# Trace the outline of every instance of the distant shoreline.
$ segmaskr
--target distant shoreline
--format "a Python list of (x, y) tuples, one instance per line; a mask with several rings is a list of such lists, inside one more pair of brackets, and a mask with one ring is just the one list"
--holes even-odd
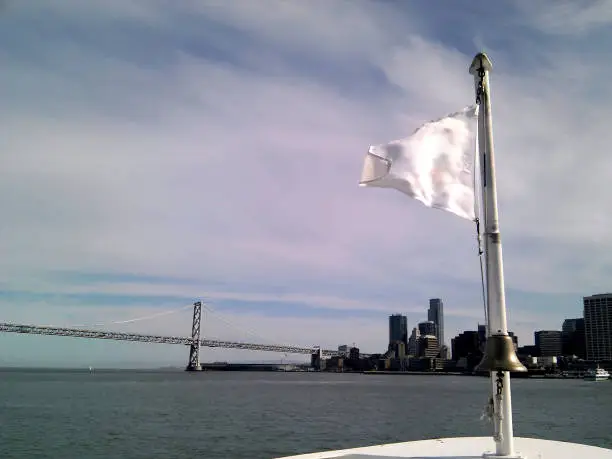
[[(373, 370), (369, 371), (364, 371), (359, 373), (370, 375), (388, 375), (433, 376), (464, 376), (487, 377), (490, 375), (486, 374), (480, 374), (465, 372), (433, 371), (384, 371)], [(511, 378), (516, 379), (583, 379), (582, 376), (572, 375), (563, 376), (559, 374), (552, 374), (532, 373), (528, 372), (526, 373), (511, 373)]]
[(360, 372), (361, 374), (372, 375), (411, 375), (415, 376), (419, 375), (424, 376), (430, 375), (431, 376), (476, 376), (470, 373), (459, 372), (437, 371), (387, 371), (372, 370), (368, 371), (364, 371)]
[[(378, 370), (356, 371), (317, 371), (300, 368), (284, 368), (280, 365), (251, 364), (208, 365), (203, 363), (201, 371), (197, 371), (192, 373), (223, 372), (255, 372), (278, 373), (298, 373), (343, 374), (350, 374), (396, 376), (456, 376), (489, 377), (485, 372), (477, 374), (469, 372), (445, 371), (398, 371)], [(0, 368), (0, 372), (52, 373), (56, 372), (77, 373), (114, 373), (123, 372), (146, 373), (182, 373), (186, 370), (182, 367), (124, 368), (101, 367), (96, 369), (61, 367), (34, 367), (4, 366)], [(547, 374), (535, 372), (511, 373), (512, 379), (583, 379), (582, 375), (576, 375), (572, 374), (564, 376), (560, 374)]]

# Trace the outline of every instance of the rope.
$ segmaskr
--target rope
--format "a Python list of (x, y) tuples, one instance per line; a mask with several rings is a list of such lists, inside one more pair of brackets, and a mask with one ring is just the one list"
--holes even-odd
[(486, 299), (486, 294), (484, 268), (483, 257), (484, 252), (482, 246), (482, 236), (479, 217), (481, 212), (480, 213), (479, 189), (477, 181), (477, 177), (480, 170), (478, 133), (479, 123), (477, 120), (476, 129), (476, 136), (474, 160), (473, 187), (474, 193), (475, 223), (477, 246), (479, 259), (481, 283), (482, 297), (485, 321), (488, 329), (488, 317)]

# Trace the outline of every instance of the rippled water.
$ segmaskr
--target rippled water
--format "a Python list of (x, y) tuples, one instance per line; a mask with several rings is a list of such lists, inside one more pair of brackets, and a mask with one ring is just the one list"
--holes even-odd
[[(374, 376), (353, 374), (255, 373), (219, 372), (195, 373), (173, 372), (100, 371), (93, 372), (0, 370), (0, 458), (170, 458), (245, 459), (270, 458), (298, 453), (445, 436), (471, 436), (490, 435), (490, 426), (480, 418), (490, 384), (486, 378), (427, 376)], [(587, 382), (580, 380), (512, 380), (515, 428), (516, 435), (577, 442), (612, 448), (612, 382)]]

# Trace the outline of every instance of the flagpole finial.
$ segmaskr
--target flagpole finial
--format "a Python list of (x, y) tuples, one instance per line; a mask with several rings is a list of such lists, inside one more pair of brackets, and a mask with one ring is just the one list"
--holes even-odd
[(471, 64), (469, 70), (469, 74), (476, 75), (481, 68), (483, 70), (489, 73), (492, 69), (492, 64), (489, 58), (484, 52), (479, 52), (474, 58)]

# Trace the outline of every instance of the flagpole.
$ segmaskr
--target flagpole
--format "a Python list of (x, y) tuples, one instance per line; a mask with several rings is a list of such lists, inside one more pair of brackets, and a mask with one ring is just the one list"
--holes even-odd
[[(478, 138), (481, 161), (483, 204), (484, 212), (487, 301), (488, 330), (487, 338), (494, 334), (508, 336), (505, 300), (502, 251), (497, 202), (496, 180), (491, 108), (489, 76), (492, 65), (485, 53), (478, 53), (470, 66), (470, 73), (474, 76), (477, 102), (479, 106), (479, 123)], [(496, 446), (495, 457), (521, 457), (515, 454), (513, 434), (510, 376), (509, 371), (490, 372), (495, 391), (496, 399), (494, 417), (497, 425), (494, 432), (494, 438)]]
[[(484, 177), (485, 159), (480, 157), (486, 150), (486, 129), (484, 109), (481, 107), (483, 98), (482, 94), (484, 83), (484, 78), (482, 84), (478, 72), (474, 72), (476, 95), (479, 107), (477, 123), (478, 161), (480, 180), (483, 215), (483, 222), (486, 222), (487, 198), (484, 188), (485, 181)], [(485, 340), (491, 336), (491, 317), (487, 295), (482, 295), (485, 302)], [(490, 403), (495, 411), (494, 395), (496, 392), (496, 386), (495, 373), (490, 371), (491, 392)], [(485, 263), (485, 288), (486, 292), (490, 292), (490, 277), (487, 273), (489, 272), (488, 265), (488, 260)], [(494, 431), (493, 435), (495, 439), (499, 438), (500, 430), (500, 426), (499, 422), (493, 422)], [(474, 199), (477, 200), (476, 191), (476, 186), (474, 190), (475, 194)], [(488, 251), (485, 246), (485, 258)], [(475, 217), (480, 218), (480, 214)], [(478, 173), (475, 169), (474, 174)]]

